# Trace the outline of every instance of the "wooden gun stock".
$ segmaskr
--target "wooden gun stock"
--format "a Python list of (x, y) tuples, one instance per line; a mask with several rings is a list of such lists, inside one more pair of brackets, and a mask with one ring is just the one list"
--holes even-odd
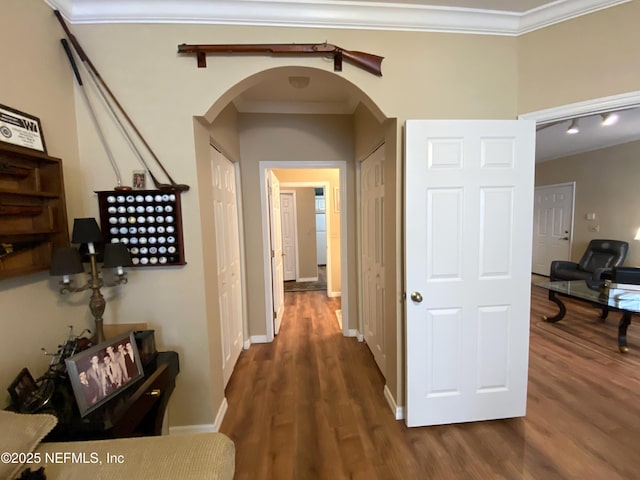
[(196, 54), (199, 68), (206, 68), (206, 54), (259, 54), (284, 55), (309, 54), (332, 55), (334, 60), (334, 71), (342, 71), (342, 59), (377, 76), (382, 76), (381, 67), (383, 57), (363, 52), (346, 50), (331, 44), (323, 43), (321, 44), (182, 44), (178, 45), (178, 53), (189, 54)]
[(340, 49), (339, 52), (344, 58), (346, 60), (356, 66), (378, 76), (382, 76), (381, 68), (381, 64), (384, 57), (364, 52), (355, 51), (351, 51)]

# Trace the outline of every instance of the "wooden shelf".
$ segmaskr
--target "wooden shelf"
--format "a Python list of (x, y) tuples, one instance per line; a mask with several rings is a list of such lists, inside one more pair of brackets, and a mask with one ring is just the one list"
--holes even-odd
[(69, 245), (69, 241), (62, 169), (62, 161), (38, 151), (0, 142), (0, 280), (46, 270), (50, 267), (52, 252), (56, 247)]

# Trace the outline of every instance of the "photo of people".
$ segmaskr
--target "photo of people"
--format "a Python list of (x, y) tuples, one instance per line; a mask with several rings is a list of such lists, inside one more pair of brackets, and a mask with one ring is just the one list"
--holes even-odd
[(145, 176), (145, 171), (134, 171), (133, 174), (133, 189), (145, 189), (145, 183), (146, 185)]
[(72, 385), (81, 415), (84, 416), (123, 391), (136, 380), (143, 376), (143, 372), (133, 333), (129, 333), (106, 341), (65, 360)]

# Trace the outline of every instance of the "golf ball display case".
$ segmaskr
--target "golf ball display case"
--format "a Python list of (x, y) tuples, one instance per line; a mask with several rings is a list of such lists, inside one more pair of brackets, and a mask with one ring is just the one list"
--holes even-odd
[(130, 191), (98, 191), (101, 226), (105, 243), (121, 243), (126, 245), (132, 258), (133, 267), (158, 267), (180, 265), (185, 265), (180, 196), (180, 191), (138, 190)]

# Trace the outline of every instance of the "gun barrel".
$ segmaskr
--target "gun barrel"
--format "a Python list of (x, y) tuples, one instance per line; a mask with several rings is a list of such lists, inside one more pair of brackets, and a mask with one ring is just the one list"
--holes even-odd
[(331, 53), (337, 50), (336, 46), (329, 44), (180, 44), (178, 47), (178, 53), (217, 53), (221, 54), (228, 53), (270, 53), (274, 54), (299, 53)]

